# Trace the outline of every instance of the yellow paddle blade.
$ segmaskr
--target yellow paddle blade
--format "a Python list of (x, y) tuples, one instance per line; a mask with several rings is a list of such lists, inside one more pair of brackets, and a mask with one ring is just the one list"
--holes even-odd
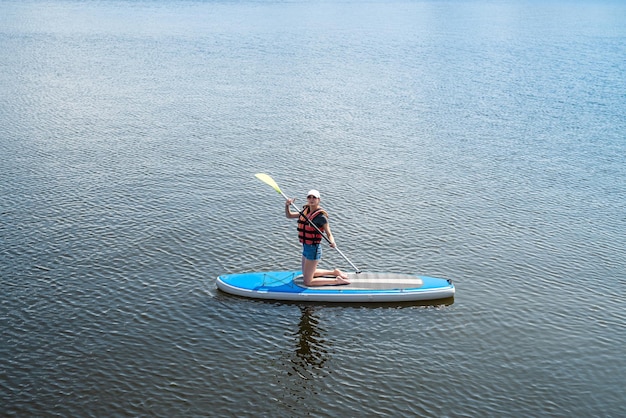
[(276, 192), (282, 194), (282, 193), (277, 183), (268, 174), (262, 173), (258, 173), (254, 175), (256, 176), (255, 177), (267, 184), (271, 186)]

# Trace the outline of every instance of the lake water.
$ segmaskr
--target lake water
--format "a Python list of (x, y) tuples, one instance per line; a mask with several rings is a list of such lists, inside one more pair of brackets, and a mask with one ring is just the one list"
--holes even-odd
[[(579, 416), (618, 417), (626, 414), (626, 4), (616, 1), (274, 1), (5, 1), (0, 1), (0, 334), (0, 405), (5, 416)], [(300, 262), (294, 222), (283, 218), (283, 198), (253, 176), (258, 172), (270, 173), (286, 193), (303, 203), (307, 189), (319, 188), (339, 247), (361, 270), (420, 274), (453, 279), (457, 290), (455, 300), (426, 304), (371, 306), (273, 303), (232, 297), (215, 289), (216, 275), (245, 271), (297, 269)], [(325, 246), (323, 265), (350, 269), (337, 253)]]

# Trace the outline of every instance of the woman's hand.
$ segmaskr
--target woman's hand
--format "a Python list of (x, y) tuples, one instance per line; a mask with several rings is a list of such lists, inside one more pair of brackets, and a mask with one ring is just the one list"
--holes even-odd
[(298, 212), (292, 212), (290, 208), (290, 205), (294, 203), (295, 199), (296, 198), (290, 198), (292, 199), (287, 199), (285, 203), (285, 216), (288, 218), (296, 218), (300, 215), (299, 214)]

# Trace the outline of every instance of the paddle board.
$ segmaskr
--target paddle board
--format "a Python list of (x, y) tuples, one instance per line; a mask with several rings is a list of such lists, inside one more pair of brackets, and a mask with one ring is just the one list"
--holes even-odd
[(343, 302), (395, 302), (429, 300), (441, 299), (453, 297), (455, 293), (455, 288), (451, 280), (424, 276), (390, 273), (374, 273), (370, 272), (348, 273), (350, 284), (346, 285), (308, 287), (304, 285), (301, 271), (275, 271), (273, 272), (252, 272), (222, 275), (217, 278), (217, 287), (224, 292), (240, 296), (252, 298), (292, 301)]

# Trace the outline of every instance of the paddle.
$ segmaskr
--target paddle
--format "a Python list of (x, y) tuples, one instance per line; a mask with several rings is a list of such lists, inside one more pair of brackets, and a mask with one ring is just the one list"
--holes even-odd
[[(276, 192), (282, 195), (285, 200), (289, 200), (289, 198), (283, 193), (278, 185), (270, 175), (263, 173), (256, 173), (255, 177), (272, 187)], [(311, 226), (330, 244), (330, 240), (325, 236), (313, 222), (306, 217), (302, 211), (292, 202), (291, 203), (292, 207), (304, 218), (308, 221)], [(335, 248), (341, 256), (354, 268), (357, 274), (361, 272), (343, 253), (335, 244), (334, 250)]]

